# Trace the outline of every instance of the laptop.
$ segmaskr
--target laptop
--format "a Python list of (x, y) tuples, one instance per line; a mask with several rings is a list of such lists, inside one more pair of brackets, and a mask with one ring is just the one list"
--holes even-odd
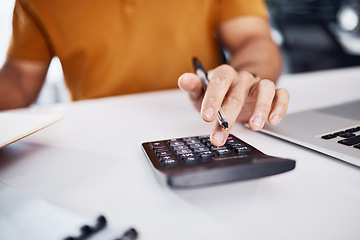
[(288, 114), (279, 125), (273, 126), (266, 124), (262, 132), (297, 144), (317, 151), (328, 155), (349, 163), (360, 167), (360, 99), (353, 101), (344, 103), (328, 107)]
[(7, 111), (9, 112), (0, 112), (0, 149), (10, 144), (28, 136), (62, 119), (62, 116), (55, 114), (33, 113), (22, 113)]

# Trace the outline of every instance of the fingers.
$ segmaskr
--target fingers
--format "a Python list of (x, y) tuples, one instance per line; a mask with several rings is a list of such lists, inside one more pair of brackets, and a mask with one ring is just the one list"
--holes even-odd
[(260, 130), (264, 125), (270, 113), (271, 108), (272, 104), (275, 94), (275, 85), (272, 81), (264, 79), (265, 80), (260, 80), (251, 90), (249, 94), (250, 96), (254, 96), (256, 98), (256, 102), (254, 107), (253, 112), (250, 118), (249, 123), (250, 128), (254, 130)]
[[(241, 71), (243, 72), (238, 73), (234, 79), (229, 89), (223, 102), (223, 109), (226, 115), (231, 126), (235, 123), (238, 118), (241, 111), (245, 109), (246, 111), (247, 107), (245, 103), (251, 101), (248, 98), (251, 86), (258, 80), (253, 77), (253, 75), (245, 71)], [(246, 117), (246, 123), (250, 117)]]
[(204, 93), (202, 87), (200, 78), (195, 74), (191, 73), (185, 73), (179, 77), (178, 81), (178, 85), (181, 90), (188, 92), (190, 98), (193, 102), (197, 109), (200, 109), (201, 103)]
[[(249, 72), (240, 72), (233, 80), (224, 99), (222, 107), (229, 123), (229, 128), (230, 130), (237, 120), (241, 119), (241, 115), (245, 116), (251, 129), (258, 131), (263, 128), (267, 119), (271, 125), (278, 124), (286, 114), (289, 100), (289, 92), (285, 89), (276, 89), (274, 82), (266, 79), (261, 80), (254, 78)], [(228, 136), (229, 132), (226, 131), (218, 125), (216, 125), (211, 135), (211, 142), (215, 145), (219, 146), (224, 144)]]
[(255, 105), (249, 121), (248, 123), (251, 129), (255, 130), (259, 130), (263, 128), (267, 119), (270, 124), (274, 125), (278, 124), (285, 115), (287, 110), (289, 99), (289, 92), (285, 89), (275, 89), (275, 85), (272, 81), (264, 79), (258, 82), (251, 91), (249, 95), (256, 97)]
[[(232, 79), (226, 79), (222, 78), (220, 73), (213, 72), (208, 75), (215, 78), (210, 82), (206, 92), (205, 97), (200, 78), (195, 74), (190, 73), (186, 73), (180, 76), (178, 80), (178, 84), (180, 88), (188, 93), (191, 99), (201, 112), (202, 117), (205, 121), (210, 122), (216, 118), (216, 114), (218, 110), (221, 106), (223, 98), (227, 91), (229, 87), (227, 86), (232, 83)], [(226, 139), (227, 139), (229, 132), (227, 131), (218, 124), (216, 124), (214, 129), (211, 135), (211, 140), (214, 145), (219, 146), (224, 145)], [(215, 81), (223, 83), (222, 94), (218, 96), (217, 88), (215, 82)], [(221, 71), (227, 76), (225, 72), (230, 69), (225, 70)], [(209, 108), (211, 112), (209, 114)]]
[[(208, 77), (209, 82), (205, 94), (202, 88), (201, 80), (196, 74), (188, 73), (183, 74), (178, 80), (178, 84), (181, 89), (188, 92), (196, 107), (200, 110), (203, 120), (210, 122), (215, 120), (218, 110), (222, 107), (226, 119), (230, 130), (236, 121), (247, 122), (252, 130), (261, 130), (267, 121), (273, 125), (278, 124), (285, 115), (287, 110), (289, 99), (289, 94), (287, 90), (283, 89), (276, 89), (274, 82), (266, 79), (260, 80), (246, 71), (236, 72), (230, 65), (222, 65), (209, 72)], [(223, 146), (229, 134), (229, 132), (216, 123), (214, 128), (210, 136), (211, 143), (216, 146)]]
[[(230, 81), (226, 85), (227, 89), (222, 100), (222, 107), (228, 123), (229, 131), (235, 123), (246, 101), (249, 91), (250, 87), (257, 81), (249, 72), (244, 71), (239, 73), (235, 72), (231, 77)], [(220, 146), (224, 144), (230, 132), (224, 129), (217, 124), (214, 128), (211, 137), (211, 141), (213, 145)], [(220, 76), (225, 73), (216, 73)], [(202, 105), (205, 106), (205, 98)], [(211, 82), (214, 76), (211, 76)], [(215, 90), (220, 89), (214, 87)]]
[(222, 65), (209, 72), (208, 80), (209, 80), (206, 92), (205, 93), (201, 108), (201, 113), (202, 117), (205, 121), (209, 122), (213, 121), (216, 117), (217, 112), (223, 104), (223, 101), (237, 73), (233, 68), (228, 65)]
[[(223, 102), (232, 86), (234, 78), (236, 77), (237, 73), (233, 68), (228, 65), (222, 65), (209, 72), (208, 79), (209, 77), (209, 82), (204, 97), (201, 108), (201, 113), (202, 117), (205, 121), (209, 122), (213, 121), (216, 117), (218, 110), (223, 106)], [(229, 125), (227, 131), (217, 123), (214, 128), (210, 136), (211, 141), (213, 145), (218, 146), (223, 146), (229, 134), (229, 131), (234, 123), (234, 119), (226, 114), (224, 109), (225, 117)]]
[(285, 115), (287, 111), (288, 105), (290, 99), (290, 95), (288, 91), (285, 89), (277, 89), (275, 95), (275, 97), (273, 101), (273, 106), (270, 114), (268, 120), (269, 123), (273, 125), (279, 124), (282, 119)]
[(222, 146), (224, 145), (229, 134), (229, 131), (228, 131), (223, 128), (218, 124), (215, 124), (213, 131), (210, 135), (210, 140), (213, 145), (218, 146)]

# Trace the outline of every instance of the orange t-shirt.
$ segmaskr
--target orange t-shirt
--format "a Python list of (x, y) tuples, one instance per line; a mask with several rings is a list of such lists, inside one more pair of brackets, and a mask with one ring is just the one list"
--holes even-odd
[(213, 68), (221, 63), (221, 55), (215, 35), (216, 28), (219, 22), (245, 15), (255, 15), (267, 17), (266, 7), (263, 0), (153, 0), (149, 1), (141, 0), (16, 0), (13, 18), (13, 32), (8, 52), (8, 57), (48, 62), (56, 55), (60, 60), (67, 85), (74, 100), (173, 88), (177, 87), (177, 79), (183, 72), (192, 72), (192, 57), (197, 56), (203, 63), (206, 68)]

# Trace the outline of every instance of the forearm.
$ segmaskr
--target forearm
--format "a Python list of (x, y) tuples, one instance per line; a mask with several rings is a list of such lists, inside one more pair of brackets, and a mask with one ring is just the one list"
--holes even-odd
[(46, 74), (48, 65), (43, 63), (34, 63), (26, 61), (18, 60), (13, 60), (7, 59), (4, 65), (0, 70), (0, 110), (3, 110), (16, 108), (27, 107), (35, 101), (38, 94), (45, 79)]
[(277, 45), (273, 42), (271, 38), (266, 36), (254, 36), (246, 41), (241, 47), (233, 51), (232, 52), (232, 57), (229, 63), (232, 66), (238, 71), (244, 70), (249, 72), (255, 74), (262, 79), (268, 79), (276, 82), (280, 75), (282, 71), (282, 60), (280, 51)]
[(16, 76), (2, 69), (1, 71), (0, 69), (0, 110), (4, 110), (8, 109), (24, 107), (30, 104), (26, 101), (26, 99), (25, 95), (19, 86)]
[(225, 46), (230, 52), (232, 57), (229, 63), (232, 66), (238, 71), (244, 70), (257, 75), (263, 79), (268, 79), (275, 82), (280, 75), (282, 66), (281, 54), (279, 49), (272, 39), (271, 32), (268, 19), (254, 16), (249, 16), (245, 17), (242, 17), (227, 21), (219, 25), (219, 36)]

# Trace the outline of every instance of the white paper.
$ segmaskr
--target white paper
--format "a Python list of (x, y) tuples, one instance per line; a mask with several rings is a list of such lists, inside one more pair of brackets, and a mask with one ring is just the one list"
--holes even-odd
[(56, 114), (28, 113), (28, 114), (12, 112), (5, 112), (0, 114), (0, 148), (10, 144), (38, 131), (62, 119), (62, 116)]

